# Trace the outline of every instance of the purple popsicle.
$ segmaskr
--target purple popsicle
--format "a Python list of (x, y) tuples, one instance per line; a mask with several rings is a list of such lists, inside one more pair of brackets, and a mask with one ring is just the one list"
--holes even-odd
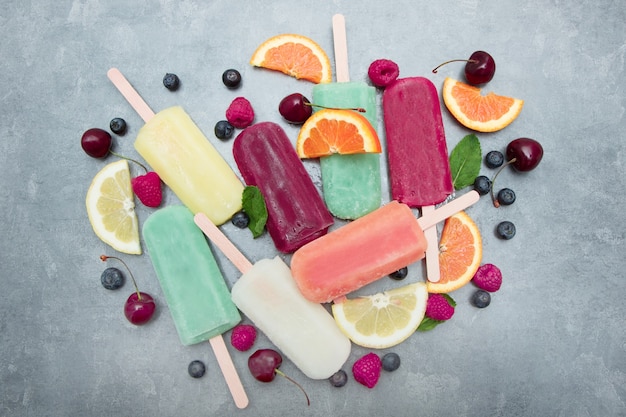
[(264, 196), (268, 212), (267, 229), (277, 249), (284, 253), (290, 253), (307, 243), (327, 233), (329, 226), (333, 224), (334, 219), (326, 207), (318, 190), (313, 183), (285, 132), (279, 125), (271, 122), (259, 122), (245, 129), (235, 139), (233, 147), (234, 158), (246, 184), (257, 186)]

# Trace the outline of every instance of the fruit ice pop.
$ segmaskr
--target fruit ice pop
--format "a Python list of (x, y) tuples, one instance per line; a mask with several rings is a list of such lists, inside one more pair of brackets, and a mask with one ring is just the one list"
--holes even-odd
[(447, 148), (438, 93), (431, 81), (422, 77), (411, 77), (397, 80), (385, 88), (382, 99), (389, 164), (392, 198), (413, 207), (420, 207), (438, 204), (444, 201), (453, 191)]
[[(410, 77), (397, 80), (385, 89), (383, 96), (383, 110), (385, 124), (392, 198), (413, 207), (422, 207), (422, 215), (426, 215), (434, 209), (434, 205), (443, 202), (453, 191), (453, 187), (440, 104), (437, 90), (431, 81), (422, 77)], [(430, 281), (438, 282), (440, 273), (438, 259), (438, 241), (437, 232), (434, 228), (425, 233), (430, 246), (426, 256), (427, 277)]]
[(241, 200), (243, 185), (234, 172), (182, 107), (177, 106), (162, 110), (155, 115), (148, 106), (119, 71), (114, 68), (108, 71), (109, 78), (146, 123), (140, 130), (135, 142), (135, 148), (163, 181), (192, 212), (204, 212), (217, 224), (222, 224), (231, 218), (233, 214), (241, 209)]
[[(380, 207), (382, 201), (381, 194), (380, 155), (372, 153), (345, 155), (336, 154), (320, 158), (320, 162), (324, 201), (332, 214), (339, 218), (346, 219), (356, 219)], [(377, 127), (376, 96), (376, 89), (362, 82), (349, 82), (349, 75), (345, 26), (345, 18), (341, 15), (334, 15), (333, 20), (334, 48), (336, 69), (336, 83), (328, 84), (318, 84), (313, 87), (312, 102), (321, 106), (339, 108), (360, 108), (365, 109), (364, 115), (373, 126)]]
[(462, 196), (416, 220), (410, 208), (405, 204), (393, 201), (370, 213), (304, 246), (294, 253), (291, 262), (292, 274), (301, 293), (310, 301), (321, 303), (332, 301), (423, 258), (428, 245), (423, 231), (429, 228), (453, 214), (475, 203), (479, 198), (477, 191), (470, 191)]
[(233, 302), (225, 282), (203, 234), (195, 225), (192, 212), (184, 206), (170, 206), (158, 210), (148, 217), (143, 226), (143, 234), (150, 257), (180, 339), (185, 346), (209, 340), (214, 350), (238, 406), (246, 407), (247, 399), (224, 344), (221, 334), (235, 326), (241, 319), (239, 312)]
[(232, 299), (239, 309), (308, 377), (314, 379), (327, 379), (341, 368), (349, 356), (351, 348), (350, 340), (343, 334), (330, 314), (322, 305), (305, 299), (297, 288), (288, 266), (278, 257), (271, 259), (263, 259), (252, 265), (217, 228), (202, 213), (195, 215), (195, 222), (205, 233), (244, 274), (232, 287)]
[(245, 182), (258, 187), (265, 198), (268, 212), (266, 227), (278, 250), (285, 253), (290, 253), (307, 243), (325, 234), (334, 220), (326, 207), (318, 190), (313, 183), (285, 132), (279, 125), (271, 122), (259, 122), (245, 129), (236, 137), (233, 147), (234, 158)]

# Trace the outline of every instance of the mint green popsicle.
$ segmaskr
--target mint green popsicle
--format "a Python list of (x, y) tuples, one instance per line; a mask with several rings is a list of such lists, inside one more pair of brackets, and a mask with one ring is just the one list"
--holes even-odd
[[(381, 189), (380, 154), (368, 153), (362, 154), (342, 155), (336, 154), (320, 158), (321, 174), (324, 200), (329, 210), (334, 216), (344, 219), (356, 219), (380, 207), (381, 203)], [(376, 89), (362, 82), (338, 82), (340, 83), (318, 84), (313, 87), (312, 102), (322, 106), (340, 108), (362, 108), (366, 111), (360, 114), (366, 117), (375, 129), (377, 125), (376, 100)]]
[(185, 345), (190, 345), (205, 341), (222, 334), (236, 325), (241, 319), (239, 312), (232, 300), (230, 293), (203, 233), (195, 224), (192, 212), (184, 206), (170, 206), (155, 211), (144, 223), (143, 234), (152, 263), (164, 294), (181, 342)]

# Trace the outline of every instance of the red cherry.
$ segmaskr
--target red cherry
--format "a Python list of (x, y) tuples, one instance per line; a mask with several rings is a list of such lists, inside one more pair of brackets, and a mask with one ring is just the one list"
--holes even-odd
[(127, 300), (124, 307), (124, 313), (129, 322), (136, 325), (142, 325), (148, 322), (154, 314), (156, 308), (156, 304), (152, 296), (143, 292), (135, 292), (130, 295)]
[(302, 386), (279, 370), (278, 369), (282, 363), (282, 357), (279, 352), (272, 349), (259, 349), (250, 356), (248, 360), (248, 366), (251, 373), (256, 379), (262, 382), (272, 382), (277, 374), (285, 378), (297, 386), (304, 394), (307, 401), (307, 405), (310, 405), (310, 401), (308, 396)]
[(109, 152), (112, 141), (111, 135), (107, 131), (97, 128), (92, 128), (84, 132), (81, 138), (81, 146), (88, 155), (95, 158), (104, 158)]
[(534, 169), (540, 162), (543, 156), (543, 149), (540, 143), (535, 140), (528, 138), (518, 138), (509, 143), (506, 149), (507, 158), (516, 170), (523, 172), (526, 172)]
[(302, 124), (312, 115), (313, 110), (309, 100), (306, 97), (299, 93), (293, 93), (282, 99), (279, 105), (279, 113), (289, 122), (295, 124)]
[(469, 84), (476, 85), (483, 84), (489, 82), (495, 74), (496, 66), (495, 62), (491, 55), (483, 51), (474, 51), (469, 59), (456, 59), (447, 61), (439, 65), (431, 71), (437, 74), (437, 70), (442, 66), (452, 62), (466, 62), (464, 73)]

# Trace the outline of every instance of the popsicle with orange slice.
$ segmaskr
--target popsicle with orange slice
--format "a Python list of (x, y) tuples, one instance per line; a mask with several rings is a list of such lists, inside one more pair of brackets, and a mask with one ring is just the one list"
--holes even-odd
[[(375, 127), (377, 123), (376, 96), (375, 88), (361, 82), (350, 82), (345, 24), (345, 18), (340, 14), (333, 16), (334, 49), (337, 82), (314, 85), (312, 95), (312, 101), (315, 105), (339, 109), (359, 109), (338, 112), (319, 110), (304, 124), (297, 142), (309, 142), (298, 147), (300, 157), (319, 157), (324, 201), (332, 214), (341, 219), (357, 219), (381, 206), (380, 143)], [(353, 113), (353, 117), (344, 116), (346, 111)]]

